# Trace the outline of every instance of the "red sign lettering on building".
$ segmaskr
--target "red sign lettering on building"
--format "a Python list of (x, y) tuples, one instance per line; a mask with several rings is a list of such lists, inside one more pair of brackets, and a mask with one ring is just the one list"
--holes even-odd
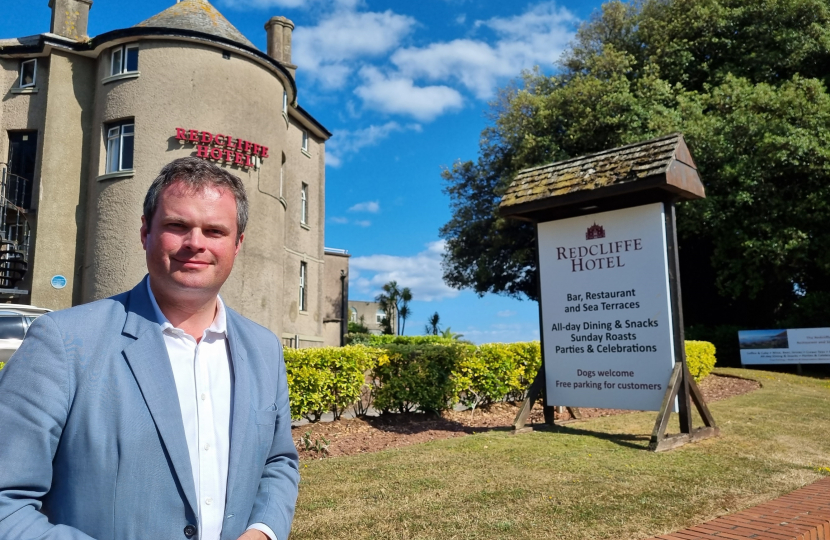
[(253, 167), (262, 160), (269, 157), (268, 147), (242, 139), (220, 133), (215, 135), (210, 132), (176, 127), (176, 133), (175, 138), (183, 144), (195, 144), (196, 156), (200, 158), (223, 162), (228, 165), (236, 165), (246, 169)]

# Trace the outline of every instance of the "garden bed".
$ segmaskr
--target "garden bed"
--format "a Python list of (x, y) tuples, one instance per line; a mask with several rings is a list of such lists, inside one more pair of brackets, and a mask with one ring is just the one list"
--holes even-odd
[[(293, 427), (292, 434), (302, 459), (312, 459), (359, 454), (406, 446), (433, 440), (444, 439), (495, 430), (510, 430), (520, 403), (496, 403), (473, 411), (450, 411), (439, 417), (415, 413), (407, 414), (386, 414), (381, 416), (339, 420)], [(761, 385), (754, 380), (711, 374), (699, 385), (707, 402), (715, 402), (758, 389)], [(624, 414), (633, 411), (606, 409), (590, 409), (582, 408), (581, 412), (584, 419)], [(536, 424), (543, 421), (541, 407), (537, 404), (531, 412), (530, 421)], [(556, 414), (557, 421), (572, 420), (569, 413)]]

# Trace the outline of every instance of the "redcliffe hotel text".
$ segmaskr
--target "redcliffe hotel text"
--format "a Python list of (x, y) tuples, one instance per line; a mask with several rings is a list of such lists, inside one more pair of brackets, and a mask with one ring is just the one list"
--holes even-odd
[(196, 143), (197, 157), (218, 161), (222, 161), (229, 165), (237, 165), (244, 168), (255, 167), (254, 156), (263, 159), (269, 157), (269, 148), (262, 145), (228, 135), (220, 134), (215, 135), (207, 131), (192, 130), (176, 127), (176, 139), (188, 143)]
[(642, 239), (637, 239), (623, 240), (591, 245), (566, 248), (562, 247), (556, 247), (557, 260), (570, 260), (572, 264), (572, 272), (576, 272), (625, 267), (621, 254), (626, 252), (642, 250)]

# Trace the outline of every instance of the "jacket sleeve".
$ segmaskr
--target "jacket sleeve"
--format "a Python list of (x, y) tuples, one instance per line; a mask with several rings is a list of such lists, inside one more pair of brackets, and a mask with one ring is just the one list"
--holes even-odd
[(72, 388), (70, 367), (60, 331), (50, 316), (44, 315), (35, 320), (22, 344), (0, 373), (0, 512), (0, 538), (7, 540), (92, 540), (89, 536), (74, 528), (49, 523), (47, 517), (39, 511), (52, 482), (52, 464), (68, 414)]
[(299, 467), (298, 454), (291, 433), (291, 417), (286, 372), (281, 343), (274, 337), (275, 342), (274, 349), (277, 353), (277, 394), (275, 399), (277, 414), (273, 440), (260, 481), (257, 494), (248, 525), (259, 523), (267, 525), (274, 533), (278, 540), (287, 540), (290, 532), (298, 492), (299, 476)]

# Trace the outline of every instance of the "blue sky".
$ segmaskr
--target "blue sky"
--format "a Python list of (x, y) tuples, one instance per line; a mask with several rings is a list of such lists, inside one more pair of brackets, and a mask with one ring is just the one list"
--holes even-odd
[[(298, 101), (334, 134), (327, 146), (326, 246), (347, 249), (351, 254), (351, 299), (370, 300), (391, 278), (413, 290), (412, 315), (406, 324), (406, 334), (421, 334), (428, 316), (437, 310), (444, 325), (477, 343), (539, 339), (537, 304), (493, 295), (479, 298), (471, 292), (452, 290), (442, 282), (440, 262), (443, 247), (437, 231), (450, 217), (449, 200), (442, 192), (441, 169), (457, 160), (476, 159), (480, 132), (486, 126), (488, 105), (498, 88), (536, 64), (549, 73), (580, 22), (600, 7), (600, 2), (557, 1), (424, 0), (420, 2), (340, 0), (213, 0), (213, 4), (260, 49), (266, 49), (264, 23), (273, 15), (283, 15), (294, 21), (293, 61), (297, 66)], [(89, 35), (133, 25), (169, 7), (175, 0), (95, 0), (90, 15)], [(49, 31), (50, 12), (46, 0), (13, 3), (5, 8), (0, 24), (0, 37), (16, 37)]]

